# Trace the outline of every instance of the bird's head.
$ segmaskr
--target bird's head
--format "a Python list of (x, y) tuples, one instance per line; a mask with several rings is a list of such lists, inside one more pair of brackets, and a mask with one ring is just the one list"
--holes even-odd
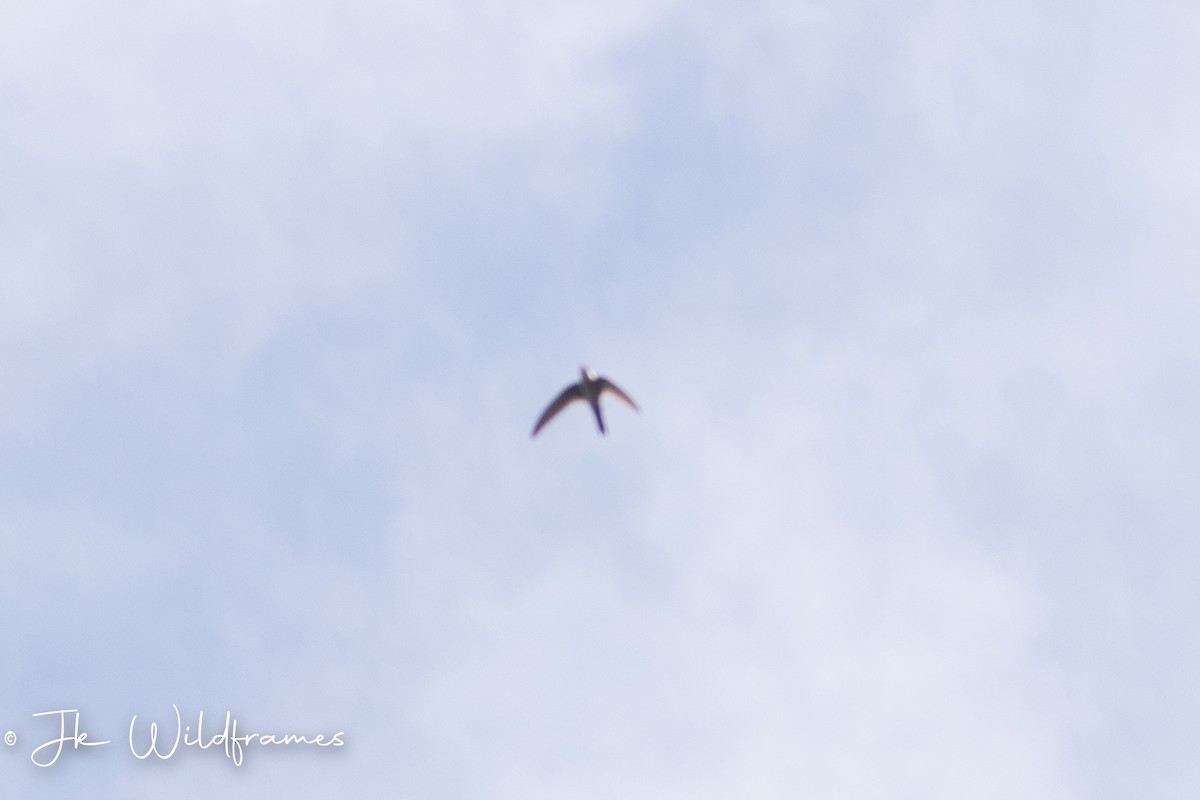
[(581, 372), (581, 378), (587, 381), (595, 381), (598, 377), (596, 372), (585, 366), (581, 366), (580, 370)]

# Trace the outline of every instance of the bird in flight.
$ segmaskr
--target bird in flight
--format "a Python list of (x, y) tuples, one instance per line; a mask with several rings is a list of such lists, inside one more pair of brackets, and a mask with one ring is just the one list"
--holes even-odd
[(625, 402), (637, 412), (639, 408), (625, 392), (609, 380), (584, 366), (581, 370), (581, 378), (579, 382), (568, 385), (550, 404), (544, 411), (533, 428), (531, 437), (535, 437), (548, 422), (564, 408), (576, 400), (584, 400), (592, 407), (601, 435), (606, 433), (600, 405), (600, 397), (606, 391), (612, 393)]

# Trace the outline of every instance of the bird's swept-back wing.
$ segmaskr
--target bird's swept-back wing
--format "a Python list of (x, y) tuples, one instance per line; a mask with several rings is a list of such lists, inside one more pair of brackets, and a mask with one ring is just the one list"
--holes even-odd
[(638, 407), (634, 401), (623, 390), (606, 378), (600, 377), (597, 381), (599, 388), (599, 392), (610, 391), (633, 408), (635, 411), (639, 411)]
[(549, 406), (543, 412), (534, 427), (531, 436), (535, 436), (556, 414), (573, 401), (584, 398), (579, 384), (571, 384), (565, 388)]

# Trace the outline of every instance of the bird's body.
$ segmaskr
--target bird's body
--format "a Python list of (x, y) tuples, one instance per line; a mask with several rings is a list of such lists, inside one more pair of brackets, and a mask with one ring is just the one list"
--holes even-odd
[(600, 406), (600, 398), (606, 392), (611, 392), (637, 411), (638, 407), (626, 393), (606, 378), (585, 367), (581, 367), (581, 378), (579, 382), (568, 385), (545, 410), (535, 425), (532, 433), (534, 437), (560, 411), (575, 400), (585, 400), (590, 406), (594, 414), (601, 434), (605, 436), (606, 430)]

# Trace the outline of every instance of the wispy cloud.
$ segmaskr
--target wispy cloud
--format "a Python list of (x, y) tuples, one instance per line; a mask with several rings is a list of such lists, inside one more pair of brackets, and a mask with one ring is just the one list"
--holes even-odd
[[(112, 784), (128, 795), (395, 792), (417, 796), (1033, 796), (1178, 795), (1196, 780), (1185, 751), (1197, 738), (1195, 528), (1196, 252), (1196, 14), (1164, 3), (1129, 12), (1027, 4), (979, 10), (938, 3), (837, 6), (673, 4), (473, 6), (309, 3), (285, 10), (272, 4), (186, 4), (116, 13), (93, 3), (0, 11), (0, 595), (7, 632), (0, 728), (22, 734), (0, 767), (23, 797)], [(233, 711), (254, 728), (346, 729), (343, 753), (258, 752), (246, 770), (203, 755), (150, 767), (117, 748), (46, 772), (27, 764), (33, 712), (76, 702), (118, 743), (131, 715)], [(528, 427), (582, 361), (620, 380), (643, 408), (611, 414), (610, 437), (568, 414), (534, 444)]]

